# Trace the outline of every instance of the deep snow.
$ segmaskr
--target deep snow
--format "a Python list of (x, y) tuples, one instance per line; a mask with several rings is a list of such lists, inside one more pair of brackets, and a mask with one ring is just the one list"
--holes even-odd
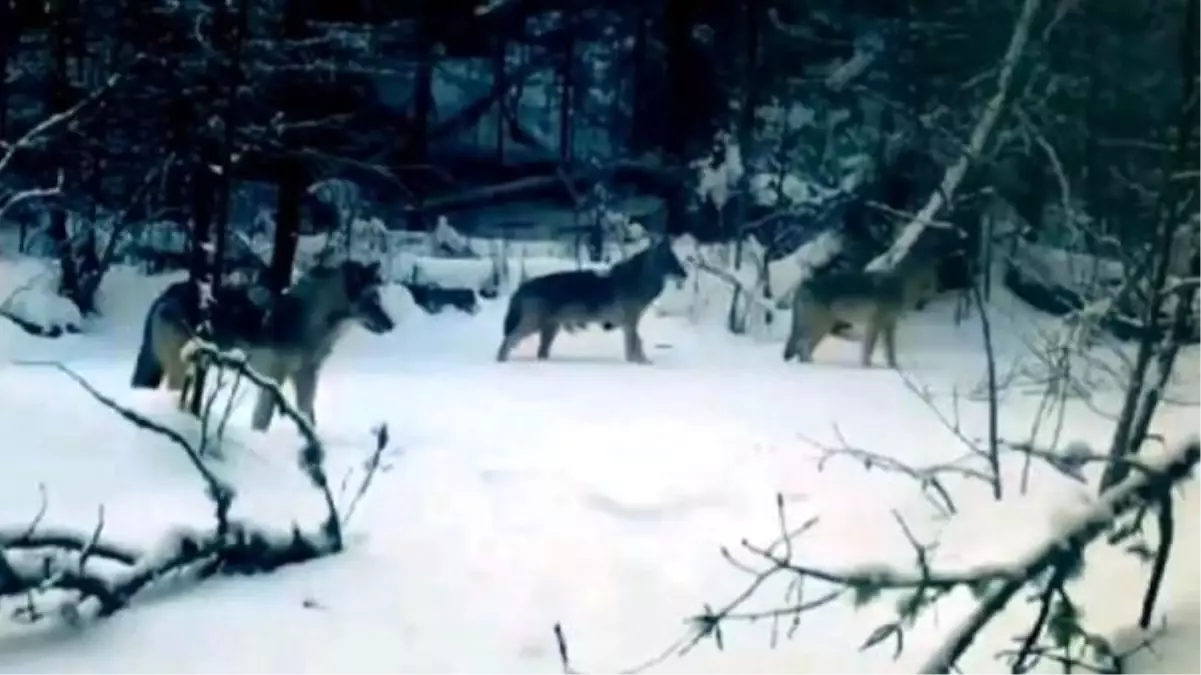
[[(744, 537), (765, 542), (777, 534), (775, 492), (783, 493), (793, 523), (818, 514), (822, 522), (798, 543), (798, 552), (812, 566), (909, 559), (911, 553), (890, 512), (900, 511), (920, 537), (943, 536), (938, 560), (988, 560), (1051, 530), (1057, 505), (1076, 501), (1087, 490), (1039, 468), (1027, 495), (996, 505), (978, 483), (952, 483), (961, 513), (947, 523), (936, 522), (912, 481), (843, 459), (818, 473), (810, 440), (836, 445), (838, 439), (918, 465), (947, 461), (965, 452), (955, 436), (895, 372), (856, 367), (856, 344), (833, 341), (819, 350), (816, 365), (783, 365), (778, 342), (735, 337), (681, 317), (648, 317), (643, 332), (654, 366), (637, 367), (620, 362), (620, 337), (601, 332), (562, 336), (550, 363), (533, 362), (531, 342), (507, 365), (492, 362), (504, 300), (487, 303), (480, 315), (425, 316), (392, 297), (402, 320), (397, 332), (383, 338), (352, 330), (325, 371), (316, 409), (335, 482), (369, 455), (372, 425), (388, 422), (392, 436), (387, 465), (350, 525), (351, 550), (338, 557), (256, 578), (221, 579), (143, 600), (114, 618), (82, 630), (0, 622), (0, 672), (558, 672), (552, 624), (562, 622), (577, 669), (611, 673), (659, 653), (685, 631), (684, 618), (727, 601), (749, 581), (718, 554)], [(145, 307), (166, 279), (143, 279), (119, 269), (106, 284), (105, 315), (82, 335), (39, 341), (0, 323), (0, 509), (4, 524), (21, 524), (38, 510), (40, 483), (49, 495), (48, 523), (91, 529), (103, 504), (106, 536), (146, 547), (176, 524), (206, 525), (211, 508), (180, 451), (108, 413), (59, 372), (9, 361), (60, 360), (124, 403), (195, 433), (164, 392), (132, 392), (128, 380)], [(805, 615), (796, 636), (770, 648), (768, 623), (727, 626), (721, 652), (709, 641), (656, 667), (658, 672), (904, 672), (920, 662), (969, 602), (966, 593), (944, 602), (907, 636), (905, 655), (894, 663), (889, 646), (861, 653), (856, 650), (876, 624), (893, 616), (891, 599), (855, 611), (846, 603)], [(248, 399), (232, 418), (219, 471), (239, 487), (238, 512), (280, 526), (320, 514), (318, 499), (295, 469), (296, 432), (278, 421), (265, 436), (248, 430)], [(950, 416), (952, 391), (967, 392), (981, 383), (984, 361), (975, 320), (955, 328), (943, 301), (902, 326), (901, 362)], [(1160, 646), (1134, 672), (1198, 671), (1197, 488), (1188, 485), (1179, 511), (1177, 544), (1163, 601), (1179, 639)], [(1094, 630), (1116, 631), (1132, 624), (1147, 571), (1129, 557), (1096, 546), (1076, 595)], [(1197, 350), (1183, 354), (1176, 394), (1188, 404), (1165, 409), (1157, 429), (1173, 438), (1197, 431)], [(966, 672), (1002, 671), (992, 657), (1029, 623), (1031, 609), (1019, 603), (988, 631), (961, 665)], [(1012, 363), (1037, 322), (1002, 296), (995, 309), (1001, 363)], [(1000, 407), (1002, 436), (1025, 439), (1040, 397), (1011, 391)], [(1111, 424), (1079, 402), (1071, 404), (1063, 439), (1103, 445)], [(984, 435), (985, 405), (960, 399), (958, 422), (967, 435)], [(1092, 403), (1102, 411), (1116, 408), (1116, 391), (1102, 391)], [(770, 587), (757, 607), (782, 597)]]

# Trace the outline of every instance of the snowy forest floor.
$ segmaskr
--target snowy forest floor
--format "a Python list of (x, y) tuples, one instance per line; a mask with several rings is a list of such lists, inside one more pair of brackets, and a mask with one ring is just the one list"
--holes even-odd
[[(983, 380), (985, 360), (976, 319), (953, 326), (949, 299), (904, 322), (898, 338), (905, 376), (928, 390), (924, 399), (893, 370), (858, 368), (857, 344), (831, 339), (808, 366), (782, 364), (779, 342), (731, 336), (718, 325), (649, 315), (642, 329), (653, 367), (623, 364), (619, 335), (597, 331), (562, 336), (550, 363), (534, 363), (529, 342), (509, 364), (493, 363), (505, 298), (472, 316), (404, 311), (397, 331), (380, 337), (354, 329), (331, 357), (318, 395), (317, 413), (333, 482), (371, 453), (371, 427), (385, 421), (392, 432), (387, 464), (350, 525), (347, 553), (261, 577), (216, 579), (194, 589), (148, 596), (112, 619), (79, 630), (43, 623), (27, 627), (0, 616), (0, 672), (559, 672), (553, 625), (561, 621), (577, 669), (611, 673), (656, 655), (687, 631), (683, 620), (736, 595), (751, 580), (722, 557), (720, 547), (773, 539), (778, 530), (775, 493), (782, 493), (792, 521), (820, 515), (820, 523), (799, 541), (797, 555), (812, 565), (836, 566), (911, 558), (912, 551), (891, 512), (899, 512), (920, 539), (942, 539), (936, 561), (989, 561), (1052, 531), (1055, 512), (1089, 491), (1036, 464), (1026, 496), (1017, 494), (1019, 458), (1008, 460), (1005, 501), (995, 504), (983, 483), (951, 483), (960, 513), (949, 520), (934, 519), (914, 480), (843, 459), (818, 470), (814, 443), (865, 448), (920, 467), (962, 456), (963, 444), (931, 405), (969, 437), (985, 436), (986, 404), (966, 398)], [(106, 536), (146, 548), (174, 525), (209, 525), (212, 511), (196, 474), (180, 451), (106, 410), (60, 373), (11, 361), (60, 360), (116, 400), (178, 427), (196, 429), (165, 392), (132, 391), (128, 384), (145, 309), (168, 280), (116, 270), (105, 284), (104, 317), (80, 335), (38, 340), (0, 323), (0, 525), (18, 526), (37, 513), (42, 484), (50, 502), (45, 522), (91, 529), (103, 504)], [(771, 647), (768, 622), (726, 627), (722, 652), (711, 641), (653, 668), (657, 672), (910, 672), (972, 603), (966, 591), (941, 601), (906, 637), (904, 654), (894, 662), (890, 645), (858, 652), (873, 627), (895, 615), (889, 596), (861, 608), (835, 603), (804, 616), (794, 636)], [(248, 396), (232, 418), (217, 470), (239, 487), (239, 513), (280, 527), (320, 512), (319, 499), (294, 468), (297, 433), (279, 420), (266, 435), (250, 432)], [(1168, 613), (1170, 636), (1129, 664), (1131, 672), (1198, 672), (1198, 488), (1188, 483), (1178, 517), (1178, 538), (1160, 608)], [(1092, 631), (1115, 632), (1133, 625), (1148, 571), (1132, 557), (1098, 544), (1075, 591)], [(1156, 425), (1168, 439), (1196, 433), (1198, 352), (1191, 346), (1182, 355), (1177, 384)], [(1091, 406), (1069, 401), (1062, 439), (1105, 447), (1120, 400), (1118, 390), (1095, 391)], [(1032, 315), (1000, 293), (994, 302), (998, 364), (1004, 371), (1029, 354), (1023, 338), (1050, 318)], [(999, 672), (994, 654), (1028, 626), (1035, 609), (1019, 597), (959, 664), (964, 672)], [(1041, 397), (1014, 384), (1005, 390), (1000, 407), (1001, 437), (1026, 440)], [(755, 607), (783, 603), (782, 593), (767, 587)], [(14, 275), (0, 271), (0, 298)]]

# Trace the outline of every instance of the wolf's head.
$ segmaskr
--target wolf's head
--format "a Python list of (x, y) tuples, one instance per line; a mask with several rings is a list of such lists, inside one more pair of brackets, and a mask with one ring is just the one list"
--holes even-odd
[(669, 239), (664, 238), (652, 245), (648, 250), (649, 260), (649, 268), (659, 275), (682, 281), (687, 278), (687, 272), (672, 247)]
[(351, 319), (356, 320), (367, 330), (376, 334), (384, 334), (394, 329), (395, 323), (382, 305), (380, 292), (383, 282), (378, 262), (364, 263), (348, 259), (337, 268), (336, 276), (341, 283), (341, 289), (346, 305), (345, 310)]

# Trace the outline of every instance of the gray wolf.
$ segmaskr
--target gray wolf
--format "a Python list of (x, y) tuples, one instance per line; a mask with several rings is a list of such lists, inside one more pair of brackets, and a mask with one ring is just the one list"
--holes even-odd
[[(143, 335), (130, 384), (135, 388), (157, 388), (166, 377), (168, 390), (181, 390), (187, 377), (187, 365), (179, 354), (185, 343), (193, 337), (200, 320), (199, 298), (196, 285), (188, 281), (182, 281), (170, 285), (153, 301), (144, 320)], [(267, 309), (252, 301), (248, 288), (225, 285), (217, 291), (211, 318), (214, 343), (224, 349), (244, 345), (246, 339), (259, 333), (264, 325)]]
[(903, 313), (922, 307), (937, 290), (937, 266), (928, 260), (903, 260), (898, 266), (886, 271), (851, 270), (826, 273), (803, 281), (794, 293), (791, 329), (782, 355), (785, 361), (796, 358), (802, 362), (809, 362), (816, 347), (829, 334), (852, 338), (854, 328), (862, 327), (861, 365), (870, 367), (877, 340), (883, 338), (886, 362), (890, 368), (896, 368), (896, 325)]
[[(222, 308), (220, 296), (212, 318), (214, 343), (223, 348), (239, 348), (247, 353), (250, 367), (280, 385), (290, 381), (295, 389), (297, 409), (315, 425), (314, 403), (321, 366), (351, 323), (358, 323), (371, 333), (382, 334), (392, 331), (396, 324), (381, 304), (380, 293), (382, 282), (379, 265), (348, 261), (332, 267), (320, 266), (311, 270), (256, 316), (242, 305)], [(180, 389), (184, 384), (188, 372), (179, 352), (195, 332), (195, 315), (177, 310), (169, 288), (152, 306), (147, 316), (142, 345), (133, 379), (134, 387), (156, 387), (161, 376), (155, 377), (154, 367), (167, 372), (169, 389)], [(267, 391), (260, 391), (252, 419), (252, 428), (262, 431), (267, 429), (274, 413), (274, 399)]]
[(511, 297), (503, 324), (503, 338), (496, 355), (496, 361), (506, 361), (512, 349), (523, 339), (535, 333), (539, 334), (538, 359), (545, 360), (560, 329), (572, 332), (598, 323), (607, 332), (620, 326), (623, 332), (625, 359), (629, 362), (649, 364), (638, 331), (639, 322), (648, 307), (662, 292), (669, 277), (679, 280), (687, 279), (687, 273), (668, 241), (664, 239), (603, 271), (585, 270), (557, 272), (524, 281)]

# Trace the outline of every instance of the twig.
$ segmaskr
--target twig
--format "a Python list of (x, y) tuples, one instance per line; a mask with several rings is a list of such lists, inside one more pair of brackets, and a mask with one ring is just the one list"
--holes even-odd
[(947, 673), (971, 644), (981, 628), (1003, 609), (1022, 586), (1052, 565), (1063, 562), (1065, 556), (1076, 555), (1104, 531), (1115, 518), (1145, 502), (1157, 500), (1174, 485), (1188, 477), (1201, 459), (1201, 440), (1195, 437), (1157, 463), (1159, 472), (1131, 475), (1101, 494), (1090, 509), (1074, 518), (1061, 536), (1050, 539), (1042, 546), (1035, 549), (1014, 564), (1011, 569), (1018, 572), (988, 590), (975, 610), (951, 631), (944, 643), (930, 655), (918, 672), (925, 673)]
[(374, 449), (364, 466), (364, 474), (355, 493), (342, 514), (341, 524), (344, 529), (348, 524), (362, 498), (368, 491), (375, 475), (381, 466), (383, 452), (387, 447), (389, 440), (388, 428), (386, 424), (382, 424), (375, 428), (376, 445)]
[(166, 438), (182, 449), (192, 465), (200, 475), (206, 484), (206, 493), (215, 504), (218, 528), (222, 532), (228, 525), (228, 514), (236, 495), (234, 489), (215, 475), (205, 464), (196, 448), (178, 432), (150, 419), (132, 409), (119, 405), (116, 401), (102, 393), (81, 376), (60, 362), (20, 361), (18, 365), (53, 368), (66, 375), (86, 391), (95, 400), (116, 413), (139, 428), (150, 431)]
[(254, 370), (248, 363), (244, 354), (221, 351), (212, 343), (193, 337), (186, 345), (181, 354), (185, 361), (201, 369), (214, 365), (232, 370), (242, 375), (270, 395), (275, 406), (293, 423), (304, 440), (299, 456), (299, 466), (314, 487), (321, 493), (327, 507), (327, 517), (323, 526), (323, 530), (335, 552), (343, 550), (343, 540), (341, 524), (338, 512), (324, 467), (324, 446), (318, 437), (312, 424), (285, 396), (279, 384)]

